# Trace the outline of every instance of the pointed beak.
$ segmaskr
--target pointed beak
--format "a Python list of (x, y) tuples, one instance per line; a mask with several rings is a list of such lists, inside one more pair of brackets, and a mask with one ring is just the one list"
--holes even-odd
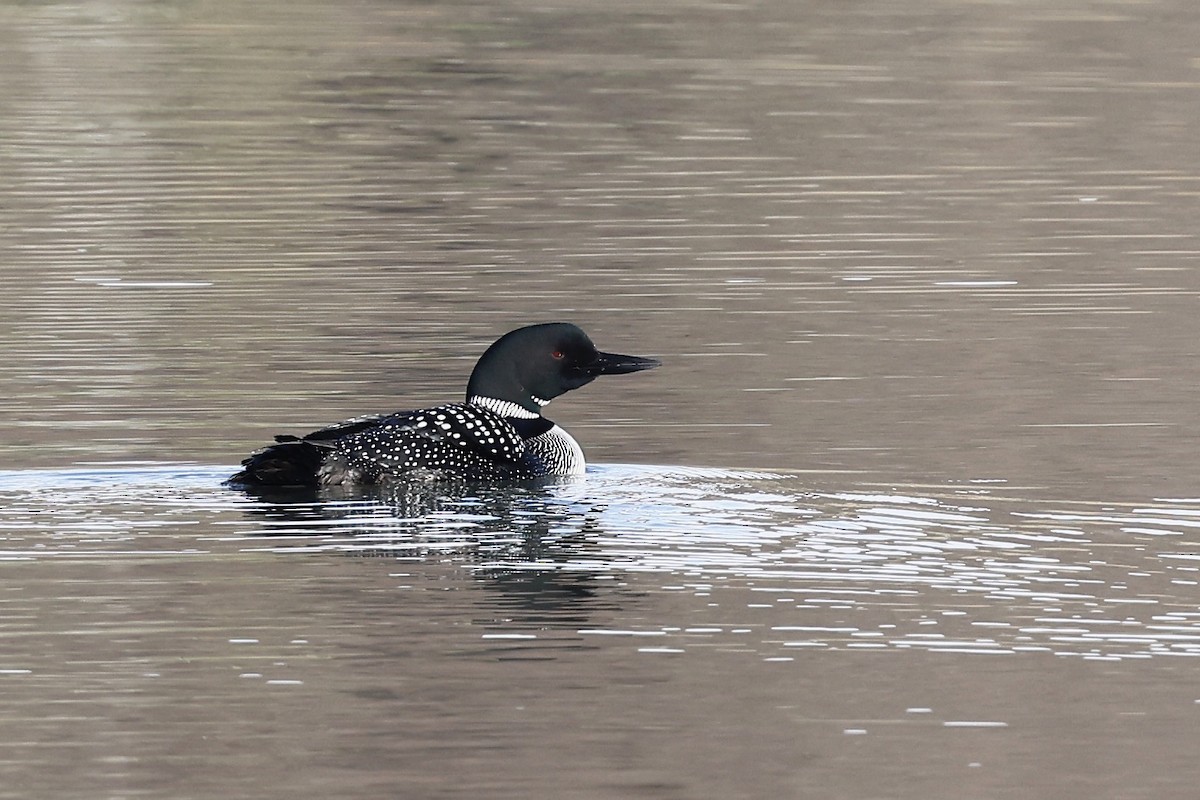
[(627, 355), (598, 352), (596, 359), (584, 368), (587, 374), (595, 376), (601, 375), (624, 374), (650, 369), (660, 366), (661, 362), (657, 359)]

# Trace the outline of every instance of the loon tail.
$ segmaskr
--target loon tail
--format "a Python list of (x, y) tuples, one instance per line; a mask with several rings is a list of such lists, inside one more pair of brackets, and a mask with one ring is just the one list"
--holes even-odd
[(243, 461), (241, 470), (228, 479), (227, 484), (249, 486), (258, 485), (315, 487), (319, 485), (318, 472), (330, 451), (328, 445), (323, 446), (294, 436), (275, 436), (276, 443), (255, 452)]

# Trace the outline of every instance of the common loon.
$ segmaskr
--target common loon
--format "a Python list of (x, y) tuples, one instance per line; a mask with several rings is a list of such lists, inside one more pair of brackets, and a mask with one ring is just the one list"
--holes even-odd
[(319, 486), (370, 484), (418, 476), (465, 478), (470, 480), (521, 479), (582, 474), (585, 467), (583, 452), (573, 437), (540, 412), (556, 396), (588, 384), (600, 375), (631, 373), (660, 366), (657, 359), (600, 352), (580, 328), (570, 323), (548, 323), (519, 328), (504, 335), (484, 352), (469, 378), (465, 403), (452, 403), (425, 409), (359, 417), (301, 436), (277, 435), (276, 443), (253, 453), (227, 482), (238, 485)]

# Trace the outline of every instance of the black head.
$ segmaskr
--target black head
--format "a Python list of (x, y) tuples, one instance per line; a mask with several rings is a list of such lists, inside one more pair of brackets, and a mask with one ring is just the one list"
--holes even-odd
[(549, 323), (520, 328), (505, 335), (490, 346), (477, 363), (468, 384), (467, 397), (488, 397), (517, 404), (529, 411), (540, 413), (540, 408), (555, 397), (585, 385), (601, 375), (630, 373), (660, 366), (657, 359), (600, 352), (581, 329), (570, 323)]

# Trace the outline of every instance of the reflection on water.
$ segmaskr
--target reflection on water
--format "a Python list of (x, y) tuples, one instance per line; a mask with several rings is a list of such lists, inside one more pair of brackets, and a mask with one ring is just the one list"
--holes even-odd
[[(1200, 621), (1192, 588), (1200, 584), (1200, 558), (1189, 538), (1200, 525), (1200, 508), (1194, 500), (1162, 500), (1147, 506), (1072, 503), (1059, 507), (1011, 497), (1000, 486), (823, 493), (783, 474), (608, 465), (594, 469), (586, 480), (530, 487), (449, 489), (427, 484), (266, 499), (245, 498), (213, 485), (223, 475), (204, 467), (6, 473), (0, 480), (6, 524), (4, 560), (123, 560), (128, 558), (266, 553), (284, 556), (379, 557), (392, 562), (453, 564), (481, 588), (498, 590), (495, 603), (514, 592), (536, 594), (554, 588), (583, 597), (640, 590), (679, 595), (690, 621), (648, 620), (623, 634), (660, 637), (673, 648), (730, 646), (776, 660), (796, 648), (909, 649), (987, 655), (1035, 652), (1109, 660), (1200, 654)], [(577, 626), (573, 609), (567, 621), (510, 619), (502, 629), (537, 640), (537, 629)], [(484, 610), (493, 601), (484, 593), (470, 601)], [(597, 632), (575, 629), (582, 638)]]
[[(774, 656), (794, 647), (923, 648), (938, 652), (992, 654), (1037, 651), (1095, 659), (1200, 654), (1200, 629), (1187, 586), (1197, 586), (1200, 556), (1178, 550), (1177, 540), (1199, 525), (1200, 511), (1174, 502), (1150, 508), (1078, 507), (1071, 511), (1014, 510), (1026, 504), (977, 487), (934, 496), (892, 492), (818, 494), (796, 491), (795, 483), (778, 474), (608, 466), (595, 471), (587, 482), (535, 490), (485, 490), (463, 497), (429, 496), (395, 488), (370, 501), (306, 503), (262, 509), (262, 535), (290, 537), (268, 549), (282, 553), (330, 552), (425, 559), (434, 554), (470, 563), (479, 581), (504, 585), (517, 575), (629, 582), (652, 581), (655, 589), (709, 599), (698, 640), (709, 646), (736, 627), (739, 649), (758, 636), (756, 651)], [(665, 635), (681, 653), (697, 636), (667, 625), (627, 633)], [(887, 623), (878, 620), (880, 607), (887, 607)], [(1138, 553), (1115, 561), (1110, 553)], [(908, 619), (896, 619), (899, 610), (908, 608)], [(658, 585), (668, 574), (681, 580)]]
[[(82, 751), (96, 763), (122, 763), (118, 785), (160, 781), (159, 758), (182, 746), (178, 775), (197, 776), (222, 789), (294, 791), (294, 779), (332, 781), (341, 769), (378, 769), (378, 756), (396, 765), (383, 775), (445, 776), (423, 750), (425, 740), (485, 786), (532, 786), (501, 763), (531, 769), (550, 751), (605, 773), (617, 763), (578, 754), (613, 731), (638, 742), (667, 722), (691, 741), (712, 715), (777, 741), (828, 750), (839, 736), (906, 730), (905, 761), (950, 730), (1022, 730), (999, 743), (964, 738), (952, 748), (971, 761), (1021, 751), (1028, 735), (1055, 738), (1022, 699), (1029, 681), (1073, 682), (1100, 716), (1139, 705), (1138, 678), (1151, 663), (1200, 654), (1200, 616), (1194, 603), (1200, 560), (1191, 537), (1200, 521), (1200, 502), (1182, 497), (1138, 505), (1039, 501), (999, 483), (816, 490), (808, 478), (781, 473), (638, 466), (594, 466), (585, 479), (539, 486), (445, 490), (429, 485), (258, 499), (222, 486), (228, 467), (100, 466), (62, 471), (12, 471), (0, 474), (0, 565), (6, 572), (0, 639), (7, 643), (0, 667), (13, 724), (36, 719), (14, 758), (35, 765), (37, 752)], [(214, 773), (203, 765), (227, 756), (221, 736), (269, 735), (297, 753), (313, 752), (313, 733), (338, 725), (347, 749), (292, 774), (285, 762), (262, 773)], [(1144, 664), (1116, 683), (1104, 672), (1054, 674), (1060, 661)], [(600, 730), (566, 736), (552, 720), (582, 713), (604, 721)], [(464, 734), (493, 743), (493, 755), (465, 762)], [(76, 776), (64, 775), (34, 783), (70, 794), (84, 785)], [(652, 775), (662, 772), (673, 746), (656, 742)], [(742, 772), (744, 785), (775, 788), (777, 781)], [(828, 694), (818, 701), (807, 687), (818, 675)], [(859, 687), (852, 701), (837, 687), (846, 680)], [(529, 724), (519, 741), (501, 731)], [(770, 758), (794, 759), (792, 745)], [(372, 796), (366, 787), (342, 796)]]

